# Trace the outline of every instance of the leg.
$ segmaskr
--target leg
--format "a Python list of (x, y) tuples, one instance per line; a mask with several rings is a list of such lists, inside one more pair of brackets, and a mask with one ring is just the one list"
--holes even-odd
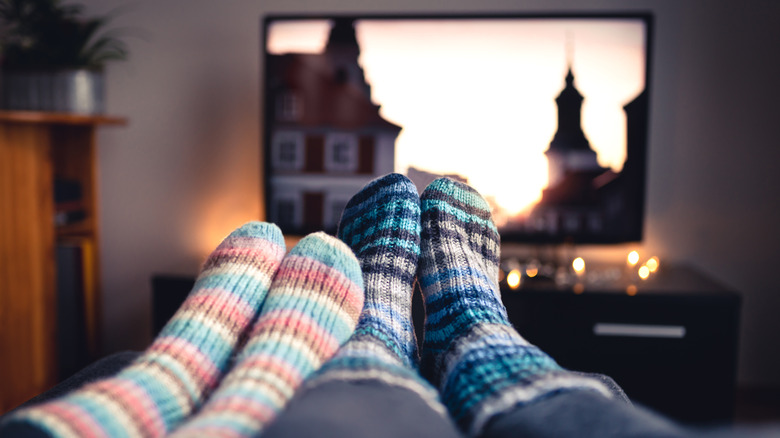
[(400, 386), (386, 384), (376, 380), (353, 381), (347, 380), (333, 380), (316, 385), (295, 396), (287, 407), (263, 434), (263, 438), (302, 437), (335, 438), (386, 438), (409, 437), (462, 438), (452, 422), (435, 410), (414, 391)]
[(592, 391), (570, 390), (541, 399), (536, 402), (508, 409), (503, 413), (497, 415), (487, 423), (481, 436), (487, 438), (515, 437), (520, 436), (538, 438), (570, 437), (595, 438), (623, 438), (634, 437), (657, 438), (694, 437), (693, 433), (653, 412), (612, 399)]
[(249, 223), (235, 231), (223, 241), (206, 262), (193, 290), (178, 311), (146, 352), (131, 365), (112, 378), (89, 384), (63, 398), (15, 412), (0, 425), (0, 435), (26, 432), (31, 435), (68, 437), (87, 436), (162, 436), (191, 414), (221, 379), (236, 345), (245, 334), (265, 298), (271, 279), (285, 252), (283, 238), (277, 226), (261, 223)]
[[(45, 392), (38, 395), (16, 408), (18, 410), (59, 398), (89, 383), (116, 375), (120, 371), (134, 362), (141, 354), (141, 352), (131, 351), (124, 351), (104, 357), (85, 367)], [(10, 415), (13, 411), (6, 415)]]
[[(414, 333), (411, 321), (411, 300), (419, 250), (419, 198), (415, 187), (405, 176), (391, 174), (370, 183), (350, 200), (341, 218), (338, 234), (354, 251), (361, 265), (365, 290), (365, 305), (354, 334), (332, 359), (306, 384), (304, 389), (268, 432), (272, 436), (283, 436), (308, 424), (316, 425), (317, 435), (339, 436), (343, 433), (353, 436), (370, 436), (358, 432), (372, 426), (376, 434), (384, 430), (396, 432), (395, 436), (405, 436), (419, 425), (406, 421), (405, 416), (410, 413), (415, 418), (425, 418), (425, 424), (439, 431), (438, 436), (453, 436), (457, 434), (438, 398), (436, 390), (420, 377), (416, 369), (418, 360)], [(390, 400), (403, 400), (402, 404), (391, 403), (389, 410), (385, 410)], [(373, 426), (368, 418), (379, 419)], [(334, 410), (339, 411), (337, 416), (329, 417)]]
[(489, 206), (476, 191), (465, 185), (446, 179), (440, 179), (433, 182), (421, 196), (422, 220), (422, 234), (419, 278), (422, 286), (426, 311), (423, 369), (429, 379), (437, 384), (450, 413), (461, 428), (471, 435), (479, 435), (491, 418), (519, 406), (526, 405), (564, 391), (575, 390), (593, 391), (603, 397), (612, 396), (607, 387), (597, 380), (564, 370), (549, 356), (523, 339), (509, 323), (498, 289), (499, 235), (491, 218)]
[(697, 430), (685, 428), (657, 414), (625, 402), (623, 390), (611, 387), (610, 382), (594, 376), (564, 370), (549, 356), (523, 339), (508, 323), (497, 285), (498, 234), (492, 221), (487, 203), (471, 187), (445, 179), (434, 181), (422, 194), (422, 229), (420, 273), (427, 313), (423, 366), (439, 385), (445, 404), (460, 426), (471, 435), (493, 438), (508, 437), (548, 438), (573, 437), (583, 438), (666, 437), (761, 437), (778, 436), (778, 429), (751, 430), (739, 429)]
[(324, 233), (314, 233), (302, 239), (282, 261), (256, 324), (235, 365), (199, 413), (174, 433), (175, 437), (194, 436), (249, 437), (260, 433), (283, 408), (306, 377), (321, 366), (353, 332), (363, 304), (362, 278), (359, 265), (352, 252), (344, 243)]
[(391, 174), (371, 182), (348, 202), (339, 225), (338, 236), (352, 248), (361, 264), (366, 295), (364, 308), (354, 335), (311, 381), (310, 387), (329, 380), (376, 381), (389, 385), (405, 387), (431, 403), (434, 408), (445, 412), (437, 400), (436, 391), (419, 376), (416, 370), (418, 360), (416, 340), (411, 320), (411, 301), (419, 251), (419, 197), (413, 184), (403, 175)]
[(540, 438), (580, 437), (585, 438), (760, 438), (776, 438), (780, 436), (780, 427), (769, 425), (758, 427), (728, 427), (696, 429), (679, 425), (662, 416), (644, 408), (630, 405), (615, 399), (610, 399), (591, 391), (572, 390), (556, 394), (525, 406), (518, 406), (494, 417), (485, 427), (482, 437), (487, 438), (519, 437)]

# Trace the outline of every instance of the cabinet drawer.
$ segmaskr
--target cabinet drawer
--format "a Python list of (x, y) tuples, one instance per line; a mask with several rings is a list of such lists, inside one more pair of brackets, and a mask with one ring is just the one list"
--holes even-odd
[(739, 300), (733, 296), (693, 296), (655, 295), (635, 296), (613, 293), (590, 293), (578, 294), (562, 292), (505, 291), (502, 296), (511, 322), (526, 339), (548, 353), (562, 366), (573, 370), (604, 373), (615, 379), (632, 399), (680, 420), (693, 422), (726, 421), (732, 418), (736, 365)]

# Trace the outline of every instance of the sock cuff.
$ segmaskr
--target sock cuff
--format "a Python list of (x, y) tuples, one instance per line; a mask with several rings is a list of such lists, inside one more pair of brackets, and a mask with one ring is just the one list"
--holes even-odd
[[(457, 422), (473, 436), (479, 435), (485, 425), (492, 417), (516, 407), (531, 403), (564, 391), (573, 390), (591, 390), (612, 398), (612, 391), (598, 379), (569, 371), (562, 368), (549, 356), (537, 347), (529, 343), (510, 326), (502, 324), (480, 323), (471, 328), (466, 334), (454, 340), (451, 347), (442, 357), (440, 367), (443, 376), (440, 389), (444, 399)], [(476, 387), (474, 382), (480, 382)]]
[(507, 388), (482, 402), (467, 417), (468, 421), (459, 423), (468, 425), (467, 434), (473, 437), (480, 436), (485, 427), (492, 418), (514, 409), (552, 397), (556, 395), (572, 391), (588, 391), (597, 393), (606, 398), (610, 399), (615, 396), (606, 385), (595, 378), (580, 375), (564, 370), (552, 372), (540, 376), (529, 383), (517, 384)]
[[(469, 360), (472, 356), (483, 362), (490, 362), (502, 360), (502, 349), (508, 348), (517, 349), (536, 348), (519, 335), (508, 323), (483, 321), (475, 324), (469, 328), (461, 335), (452, 340), (438, 355), (438, 359), (435, 363), (438, 373), (441, 377), (440, 384), (443, 392), (451, 379), (462, 371), (470, 372), (470, 369), (464, 370), (468, 366)], [(556, 368), (557, 363), (552, 362)]]

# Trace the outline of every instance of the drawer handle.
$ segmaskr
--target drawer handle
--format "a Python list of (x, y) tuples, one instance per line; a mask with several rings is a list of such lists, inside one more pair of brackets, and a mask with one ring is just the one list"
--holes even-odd
[(640, 337), (669, 338), (676, 338), (680, 339), (685, 337), (686, 329), (684, 326), (665, 325), (647, 325), (627, 324), (605, 323), (596, 323), (593, 328), (594, 334), (598, 336), (617, 336)]

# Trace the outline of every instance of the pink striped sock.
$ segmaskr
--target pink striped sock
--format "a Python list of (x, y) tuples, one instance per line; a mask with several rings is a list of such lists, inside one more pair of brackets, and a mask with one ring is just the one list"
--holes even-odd
[(303, 238), (282, 262), (249, 341), (240, 354), (236, 366), (231, 370), (200, 412), (174, 433), (174, 437), (207, 436), (232, 437), (247, 437), (257, 435), (282, 409), (305, 378), (322, 365), (353, 332), (364, 302), (362, 276), (359, 264), (349, 247), (337, 239), (324, 233), (316, 233)]
[(60, 437), (136, 436), (156, 437), (165, 435), (202, 404), (204, 397), (219, 383), (237, 344), (253, 322), (266, 296), (272, 277), (285, 253), (284, 240), (280, 230), (273, 224), (251, 222), (234, 231), (219, 245), (206, 262), (193, 290), (150, 347), (130, 366), (114, 377), (90, 384), (62, 398), (17, 412), (0, 425), (0, 436), (15, 430)]

